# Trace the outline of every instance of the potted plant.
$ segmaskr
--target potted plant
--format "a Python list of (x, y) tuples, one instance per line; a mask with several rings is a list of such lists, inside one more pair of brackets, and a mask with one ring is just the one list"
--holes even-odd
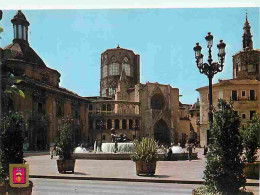
[(24, 118), (18, 113), (9, 113), (9, 115), (1, 118), (0, 128), (1, 136), (1, 142), (0, 165), (0, 194), (6, 194), (7, 191), (9, 195), (10, 194), (28, 195), (32, 194), (32, 191), (33, 184), (30, 180), (28, 187), (24, 187), (16, 188), (9, 186), (9, 164), (22, 164), (25, 162), (23, 158), (23, 149), (24, 137), (23, 133), (25, 128)]
[(257, 157), (257, 150), (259, 149), (260, 145), (260, 137), (259, 139), (260, 131), (260, 121), (258, 115), (254, 115), (251, 122), (249, 122), (244, 126), (242, 127), (241, 131), (242, 139), (242, 143), (244, 150), (244, 158), (243, 158), (245, 166), (244, 171), (243, 169), (245, 177), (258, 179), (259, 177), (259, 168), (260, 162), (256, 162)]
[(59, 173), (64, 173), (68, 171), (70, 171), (74, 174), (75, 159), (72, 159), (73, 146), (72, 143), (72, 126), (69, 120), (70, 119), (65, 119), (63, 124), (61, 130), (58, 143), (57, 144), (57, 151), (59, 158), (57, 161), (57, 165)]
[(134, 141), (134, 147), (135, 151), (134, 152), (131, 156), (132, 160), (135, 162), (136, 166), (136, 174), (139, 175), (154, 175), (155, 173), (156, 167), (156, 163), (158, 159), (158, 152), (157, 154), (158, 145), (156, 141), (152, 138), (148, 138), (144, 137), (141, 141), (135, 140)]

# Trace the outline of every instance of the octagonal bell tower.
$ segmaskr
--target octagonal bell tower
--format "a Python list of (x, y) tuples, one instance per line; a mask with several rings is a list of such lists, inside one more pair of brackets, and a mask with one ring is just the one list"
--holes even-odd
[(108, 49), (104, 52), (101, 55), (101, 68), (100, 91), (100, 96), (103, 97), (109, 97), (113, 98), (115, 94), (115, 91), (118, 85), (118, 82), (122, 73), (122, 71), (124, 71), (126, 76), (126, 82), (129, 87), (133, 87), (138, 83), (140, 83), (140, 55), (136, 54), (131, 50), (120, 48), (119, 46), (116, 48), (112, 49)]

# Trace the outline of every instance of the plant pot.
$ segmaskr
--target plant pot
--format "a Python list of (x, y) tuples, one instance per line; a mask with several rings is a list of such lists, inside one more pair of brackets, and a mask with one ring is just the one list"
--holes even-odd
[(246, 178), (255, 179), (259, 179), (259, 170), (260, 162), (256, 162), (252, 163), (244, 163), (245, 166), (243, 170), (244, 175)]
[(197, 195), (197, 192), (194, 188), (192, 191), (192, 195)]
[(3, 184), (0, 184), (0, 195), (5, 195), (7, 191), (7, 187), (9, 187)]
[(33, 184), (30, 180), (29, 182), (29, 186), (27, 187), (19, 187), (21, 188), (16, 187), (12, 187), (8, 185), (0, 185), (0, 195), (31, 195), (32, 193)]
[(65, 160), (58, 159), (57, 162), (58, 172), (61, 173), (65, 173), (69, 171), (72, 171), (70, 172), (74, 173), (75, 161), (75, 159)]
[(152, 162), (148, 162), (148, 163), (141, 161), (137, 161), (135, 162), (136, 164), (136, 174), (139, 175), (153, 175), (155, 174), (156, 166), (156, 161)]

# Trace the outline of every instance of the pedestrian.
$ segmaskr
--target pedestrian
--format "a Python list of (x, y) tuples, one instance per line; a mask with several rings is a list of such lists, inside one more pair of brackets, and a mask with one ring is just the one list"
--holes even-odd
[(167, 153), (167, 160), (170, 161), (171, 159), (172, 154), (172, 150), (171, 147), (169, 147)]
[(53, 159), (54, 153), (56, 156), (56, 149), (57, 145), (55, 144), (51, 152), (51, 159)]
[(195, 153), (196, 148), (196, 144), (194, 142), (193, 147)]
[(208, 148), (205, 144), (204, 147), (204, 151), (203, 155), (206, 155), (208, 151)]
[(116, 153), (118, 150), (118, 144), (116, 139), (115, 142), (115, 149), (114, 153)]
[(188, 153), (188, 157), (189, 161), (191, 161), (192, 151), (192, 145), (188, 145), (187, 149)]

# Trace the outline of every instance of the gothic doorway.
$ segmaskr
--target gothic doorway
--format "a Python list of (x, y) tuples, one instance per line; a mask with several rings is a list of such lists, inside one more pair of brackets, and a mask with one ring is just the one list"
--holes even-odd
[(171, 141), (170, 128), (169, 130), (168, 126), (165, 121), (161, 119), (162, 120), (159, 120), (156, 124), (154, 128), (154, 139), (160, 143), (158, 144), (170, 145)]

